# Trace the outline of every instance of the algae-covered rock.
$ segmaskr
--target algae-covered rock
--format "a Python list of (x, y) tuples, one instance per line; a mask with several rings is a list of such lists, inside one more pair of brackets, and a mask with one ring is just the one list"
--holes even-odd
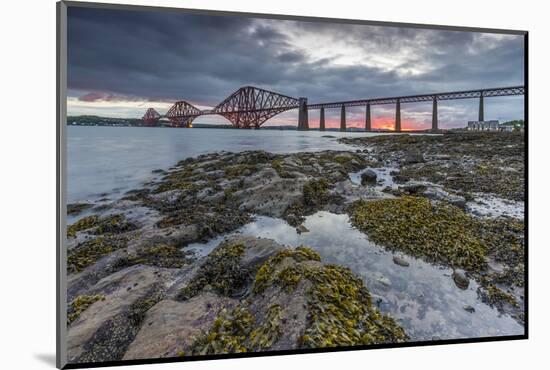
[(191, 354), (209, 354), (234, 353), (274, 349), (314, 348), (402, 342), (408, 339), (403, 329), (392, 319), (382, 315), (371, 305), (370, 296), (361, 279), (352, 273), (349, 269), (335, 265), (325, 265), (321, 263), (319, 255), (309, 248), (301, 247), (294, 249), (284, 249), (273, 255), (258, 269), (251, 294), (248, 299), (230, 311), (222, 311), (212, 326), (196, 339), (191, 350)]
[[(481, 298), (504, 313), (512, 313), (516, 317), (521, 317), (520, 295), (502, 291), (497, 285), (505, 286), (512, 291), (523, 286), (524, 272), (523, 263), (524, 253), (523, 222), (509, 218), (489, 219), (481, 219), (470, 215), (460, 208), (441, 202), (433, 202), (421, 197), (404, 196), (400, 198), (355, 202), (349, 210), (353, 225), (367, 234), (370, 239), (392, 250), (398, 250), (422, 259), (452, 267), (455, 271), (452, 278), (460, 289), (468, 289), (470, 276), (481, 284), (479, 291)], [(502, 272), (490, 266), (489, 261), (504, 265)]]
[(427, 199), (416, 197), (405, 196), (400, 198), (369, 201), (371, 202), (357, 201), (351, 208), (351, 219), (354, 226), (365, 232), (372, 240), (389, 248), (403, 251), (412, 255), (453, 267), (471, 270), (482, 270), (486, 264), (485, 256), (487, 252), (486, 244), (479, 233), (480, 222), (454, 206), (439, 203), (433, 204)]
[(89, 203), (70, 203), (72, 204), (67, 204), (67, 215), (77, 215), (81, 213), (85, 210), (89, 209), (93, 207), (93, 204)]
[(229, 311), (223, 310), (220, 315), (216, 318), (210, 330), (199, 336), (192, 345), (190, 353), (193, 355), (204, 355), (258, 351), (269, 349), (278, 339), (282, 334), (280, 328), (281, 314), (281, 307), (277, 305), (273, 305), (269, 310), (263, 323), (257, 325), (255, 317), (246, 309), (239, 306)]
[(443, 186), (448, 189), (463, 192), (481, 192), (494, 194), (502, 198), (519, 201), (523, 200), (525, 184), (524, 167), (525, 142), (523, 133), (499, 133), (495, 136), (493, 132), (449, 132), (442, 135), (383, 135), (372, 137), (350, 138), (340, 138), (340, 142), (360, 146), (369, 145), (380, 158), (401, 167), (397, 183), (408, 178), (432, 182)]
[(163, 242), (145, 243), (139, 246), (135, 252), (117, 261), (117, 267), (141, 264), (169, 268), (179, 268), (188, 264), (194, 260), (192, 253), (184, 251), (176, 245)]
[(95, 295), (83, 295), (79, 296), (72, 301), (69, 305), (67, 313), (67, 324), (69, 325), (78, 318), (83, 311), (84, 311), (95, 302), (104, 300), (105, 296), (99, 294)]
[[(185, 355), (213, 354), (295, 349), (307, 347), (340, 346), (379, 343), (393, 343), (407, 340), (407, 336), (395, 321), (379, 313), (371, 304), (369, 294), (361, 279), (345, 268), (334, 265), (324, 265), (318, 253), (307, 247), (288, 249), (270, 240), (251, 237), (235, 236), (225, 240), (208, 256), (180, 269), (167, 269), (139, 264), (113, 273), (86, 289), (84, 297), (74, 299), (74, 314), (69, 329), (69, 358), (70, 362), (169, 357)], [(163, 256), (164, 246), (159, 253)], [(168, 257), (173, 257), (170, 249)]]
[(97, 262), (101, 258), (120, 249), (126, 248), (128, 239), (129, 238), (117, 236), (107, 235), (105, 236), (100, 236), (90, 240), (81, 243), (67, 252), (67, 268), (69, 273), (76, 273)]
[(67, 237), (75, 237), (77, 232), (85, 230), (94, 235), (111, 234), (119, 234), (134, 230), (138, 227), (136, 225), (126, 220), (125, 216), (121, 214), (116, 214), (108, 216), (102, 218), (96, 215), (87, 216), (82, 218), (73, 224), (68, 226), (67, 231)]
[(206, 258), (195, 277), (180, 291), (177, 297), (180, 300), (185, 300), (192, 297), (202, 290), (205, 286), (209, 286), (214, 291), (221, 295), (230, 296), (241, 295), (245, 293), (255, 274), (261, 263), (282, 247), (270, 240), (247, 237), (241, 237), (237, 236), (228, 239), (223, 242), (210, 253)]

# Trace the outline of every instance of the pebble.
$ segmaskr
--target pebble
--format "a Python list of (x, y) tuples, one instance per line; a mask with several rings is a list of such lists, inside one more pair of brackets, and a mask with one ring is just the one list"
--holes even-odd
[(310, 230), (306, 228), (302, 223), (301, 225), (300, 225), (296, 228), (296, 232), (299, 234), (306, 233), (310, 231)]
[(459, 288), (465, 290), (468, 288), (469, 284), (469, 280), (464, 270), (458, 269), (453, 271), (453, 275), (452, 276), (455, 283)]
[(404, 259), (398, 256), (393, 256), (393, 262), (398, 265), (400, 266), (407, 267), (409, 266), (409, 262), (408, 262)]
[(470, 313), (474, 313), (475, 312), (475, 308), (469, 305), (466, 305), (462, 308), (466, 311)]
[(386, 288), (390, 288), (391, 286), (391, 282), (388, 278), (384, 276), (380, 276), (376, 281), (381, 285)]

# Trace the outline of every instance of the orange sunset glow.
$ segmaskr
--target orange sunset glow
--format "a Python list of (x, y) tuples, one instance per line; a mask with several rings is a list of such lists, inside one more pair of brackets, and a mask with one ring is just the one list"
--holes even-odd
[[(380, 117), (372, 118), (372, 128), (375, 129), (390, 130), (390, 131), (394, 130), (395, 124), (395, 117)], [(429, 124), (412, 119), (406, 119), (402, 118), (401, 121), (402, 131), (408, 131), (428, 129), (429, 128)], [(365, 128), (365, 120), (348, 120), (346, 122), (346, 127)], [(331, 118), (324, 121), (327, 128), (340, 128), (340, 119)], [(319, 128), (319, 118), (310, 118), (309, 120), (310, 128)]]

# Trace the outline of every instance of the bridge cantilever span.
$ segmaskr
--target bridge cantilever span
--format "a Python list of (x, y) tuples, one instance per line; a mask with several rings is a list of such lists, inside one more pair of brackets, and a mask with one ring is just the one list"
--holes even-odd
[(178, 127), (191, 127), (193, 120), (198, 116), (203, 114), (202, 111), (197, 108), (189, 103), (185, 101), (178, 101), (172, 106), (166, 114), (165, 117), (169, 119), (173, 126)]
[(149, 108), (146, 112), (142, 118), (143, 121), (146, 126), (154, 126), (158, 122), (161, 117), (161, 115), (153, 108)]
[(272, 117), (282, 112), (299, 107), (299, 100), (291, 97), (251, 86), (245, 86), (236, 91), (219, 104), (210, 112), (221, 115), (228, 119), (235, 127), (242, 128), (258, 128), (266, 121)]
[(484, 97), (491, 97), (525, 95), (525, 86), (504, 87), (426, 94), (378, 98), (311, 104), (307, 104), (307, 97), (296, 98), (252, 86), (244, 86), (233, 93), (213, 109), (202, 110), (183, 100), (175, 103), (163, 117), (155, 109), (149, 108), (142, 118), (145, 125), (156, 125), (160, 118), (167, 117), (174, 127), (191, 127), (192, 122), (197, 116), (217, 114), (224, 116), (237, 128), (258, 128), (269, 119), (276, 115), (285, 111), (298, 108), (298, 130), (309, 130), (308, 115), (309, 109), (320, 109), (320, 122), (319, 127), (321, 131), (325, 131), (325, 108), (341, 108), (340, 131), (346, 131), (346, 107), (366, 106), (365, 123), (365, 131), (372, 131), (371, 110), (371, 105), (395, 104), (396, 108), (395, 123), (395, 131), (401, 132), (401, 103), (432, 102), (433, 106), (432, 115), (432, 131), (438, 131), (438, 101), (479, 98), (479, 120), (484, 121)]

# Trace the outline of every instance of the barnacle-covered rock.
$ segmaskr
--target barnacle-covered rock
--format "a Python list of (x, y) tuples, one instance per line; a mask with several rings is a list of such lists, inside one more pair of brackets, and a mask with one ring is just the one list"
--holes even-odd
[(171, 277), (168, 273), (158, 271), (156, 268), (144, 266), (134, 266), (115, 273), (101, 280), (90, 289), (88, 295), (93, 298), (76, 298), (71, 305), (76, 309), (75, 303), (86, 304), (86, 309), (81, 309), (79, 316), (71, 316), (72, 321), (68, 329), (68, 336), (67, 348), (69, 362), (90, 362), (116, 360), (120, 360), (124, 354), (128, 345), (132, 342), (140, 327), (147, 311), (163, 298), (165, 287), (165, 281)]

